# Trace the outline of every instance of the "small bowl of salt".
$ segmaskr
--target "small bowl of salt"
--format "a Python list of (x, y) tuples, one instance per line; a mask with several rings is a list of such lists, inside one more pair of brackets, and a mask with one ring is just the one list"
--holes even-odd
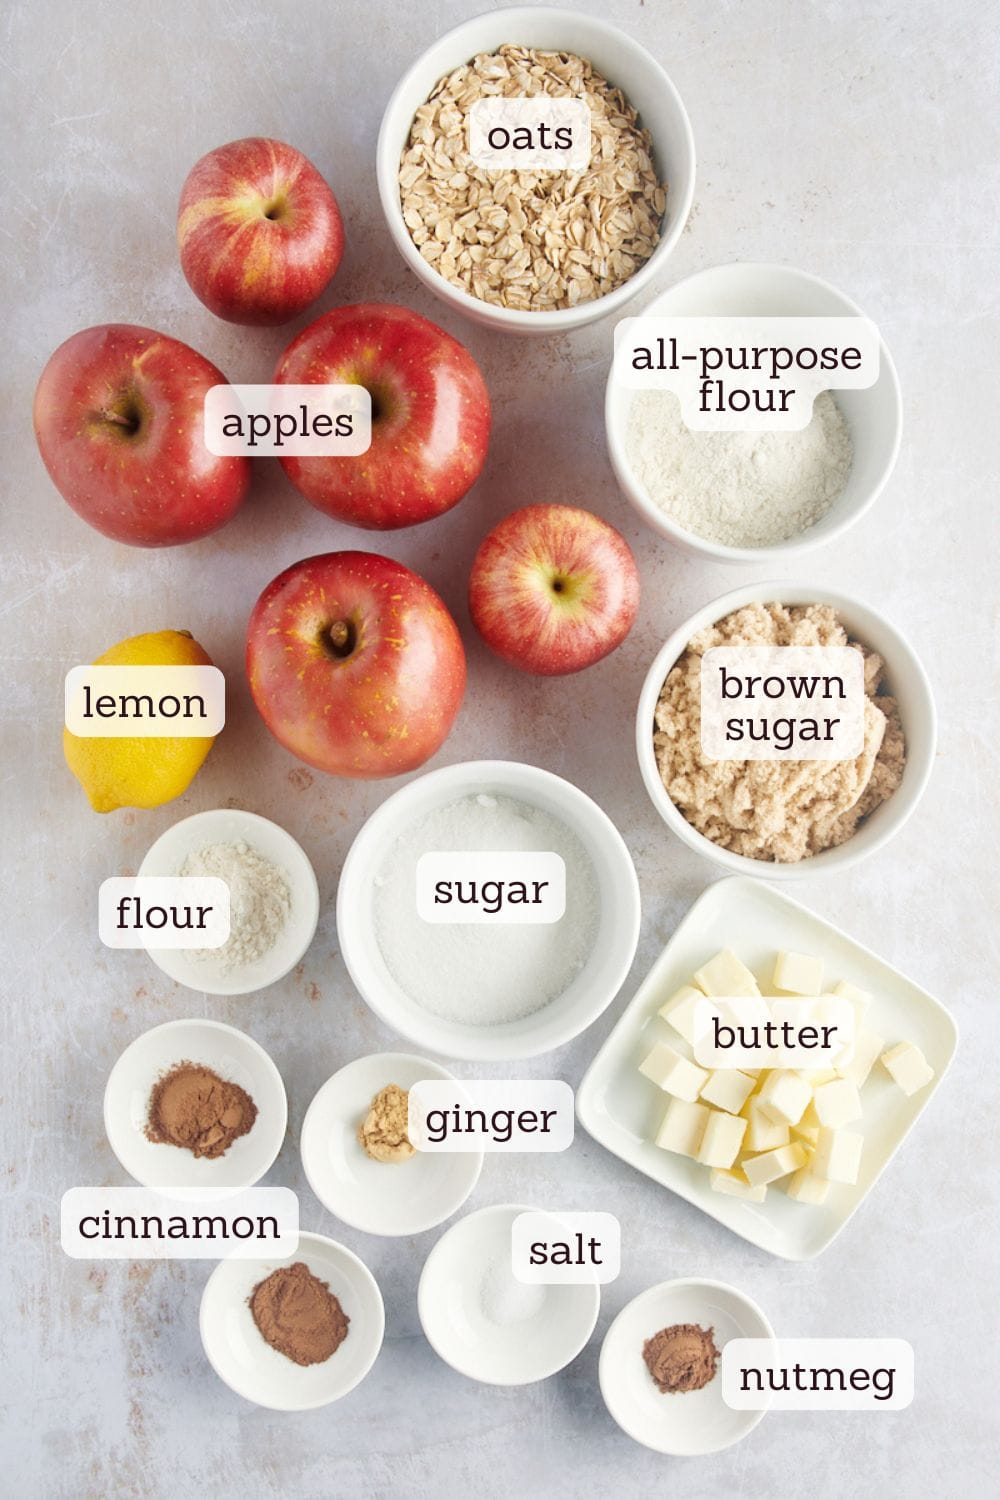
[(512, 1269), (512, 1225), (517, 1216), (532, 1209), (515, 1205), (494, 1205), (471, 1213), (452, 1226), (435, 1245), (425, 1262), (418, 1288), (418, 1312), (425, 1336), (442, 1359), (463, 1375), (488, 1384), (514, 1386), (542, 1380), (560, 1371), (582, 1351), (594, 1330), (601, 1302), (598, 1283), (529, 1284), (516, 1279)]
[(150, 958), (167, 975), (187, 987), (207, 994), (240, 995), (257, 991), (283, 978), (302, 958), (314, 938), (319, 916), (319, 893), (315, 874), (305, 851), (282, 827), (259, 815), (239, 809), (218, 809), (195, 814), (173, 825), (148, 849), (138, 876), (178, 876), (219, 877), (230, 889), (230, 935), (220, 948), (147, 949)]

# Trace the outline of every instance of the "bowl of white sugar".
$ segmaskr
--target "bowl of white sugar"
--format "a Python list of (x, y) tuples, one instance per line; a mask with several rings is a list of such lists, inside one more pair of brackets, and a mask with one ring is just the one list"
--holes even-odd
[[(657, 387), (634, 389), (622, 383), (613, 365), (606, 390), (605, 419), (609, 455), (623, 494), (652, 529), (689, 552), (727, 563), (782, 561), (794, 554), (830, 542), (863, 516), (886, 485), (895, 464), (901, 440), (902, 410), (898, 380), (888, 348), (878, 337), (878, 376), (869, 387), (821, 389), (805, 428), (749, 431), (694, 430), (685, 423), (675, 391)], [(704, 270), (681, 281), (648, 305), (643, 316), (661, 318), (862, 318), (862, 311), (848, 297), (822, 279), (785, 265), (735, 263)]]
[(580, 789), (552, 773), (518, 762), (480, 761), (449, 766), (413, 780), (383, 803), (361, 828), (345, 860), (338, 891), (337, 922), (341, 953), (354, 984), (375, 1013), (398, 1033), (434, 1053), (471, 1060), (509, 1060), (539, 1055), (575, 1037), (606, 1009), (628, 974), (638, 941), (640, 906), (638, 882), (628, 849), (609, 817)]

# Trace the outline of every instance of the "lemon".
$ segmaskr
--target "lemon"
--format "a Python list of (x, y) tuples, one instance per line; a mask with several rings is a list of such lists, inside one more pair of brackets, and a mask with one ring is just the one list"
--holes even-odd
[[(187, 789), (213, 745), (215, 737), (79, 737), (64, 729), (64, 752), (67, 764), (84, 789), (94, 810), (104, 813), (123, 807), (153, 808), (174, 799)], [(121, 642), (97, 658), (94, 665), (136, 666), (169, 665), (213, 665), (209, 656), (187, 631), (164, 630), (134, 636)]]

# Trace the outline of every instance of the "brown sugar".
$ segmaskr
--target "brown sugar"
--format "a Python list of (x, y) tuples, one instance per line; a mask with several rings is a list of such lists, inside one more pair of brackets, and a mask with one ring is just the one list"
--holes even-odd
[(336, 1296), (331, 1293), (328, 1284), (313, 1275), (305, 1263), (297, 1262), (280, 1268), (254, 1287), (248, 1302), (256, 1327), (269, 1345), (298, 1365), (307, 1366), (326, 1361), (335, 1353), (348, 1334), (350, 1321)]
[(243, 1089), (204, 1066), (184, 1061), (171, 1068), (154, 1086), (149, 1102), (146, 1135), (154, 1143), (172, 1145), (189, 1150), (196, 1157), (214, 1159), (223, 1155), (235, 1141), (250, 1132), (258, 1113), (256, 1105)]
[(701, 1389), (714, 1378), (720, 1353), (714, 1343), (714, 1328), (706, 1329), (694, 1324), (677, 1324), (660, 1330), (643, 1344), (643, 1358), (652, 1379), (662, 1393), (683, 1393)]

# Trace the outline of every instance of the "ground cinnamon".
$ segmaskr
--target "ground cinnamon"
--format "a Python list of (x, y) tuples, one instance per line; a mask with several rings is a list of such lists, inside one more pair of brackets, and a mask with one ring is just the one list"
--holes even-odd
[(714, 1343), (714, 1328), (706, 1329), (694, 1324), (680, 1324), (661, 1329), (643, 1344), (643, 1358), (654, 1382), (662, 1393), (682, 1393), (701, 1389), (713, 1379), (720, 1354)]
[(235, 1141), (250, 1132), (257, 1115), (257, 1108), (250, 1096), (236, 1084), (224, 1079), (207, 1067), (184, 1061), (177, 1064), (158, 1080), (150, 1096), (146, 1133), (149, 1140), (190, 1150), (195, 1157), (217, 1158), (223, 1155)]
[(298, 1262), (280, 1268), (254, 1287), (249, 1302), (255, 1324), (267, 1343), (298, 1365), (307, 1366), (325, 1361), (338, 1349), (348, 1334), (349, 1320), (336, 1296), (331, 1293), (328, 1285), (312, 1274), (306, 1264)]

